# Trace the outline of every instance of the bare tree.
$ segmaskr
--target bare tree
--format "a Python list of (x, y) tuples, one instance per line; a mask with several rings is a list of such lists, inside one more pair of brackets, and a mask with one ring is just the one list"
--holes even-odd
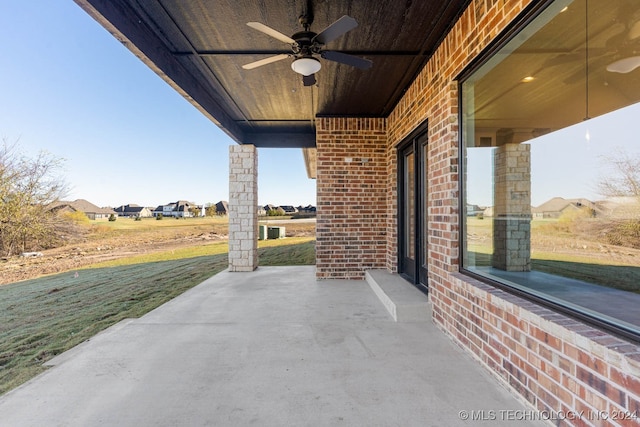
[(8, 256), (32, 247), (43, 246), (54, 234), (56, 219), (55, 215), (47, 211), (47, 205), (64, 195), (67, 188), (66, 184), (59, 174), (64, 160), (56, 158), (45, 152), (41, 152), (34, 158), (30, 158), (20, 153), (17, 142), (9, 143), (4, 138), (0, 150), (0, 251), (3, 255)]
[(635, 197), (640, 199), (640, 155), (633, 156), (626, 152), (619, 149), (609, 156), (603, 156), (604, 161), (608, 167), (609, 171), (606, 177), (602, 178), (598, 184), (599, 193), (606, 197)]

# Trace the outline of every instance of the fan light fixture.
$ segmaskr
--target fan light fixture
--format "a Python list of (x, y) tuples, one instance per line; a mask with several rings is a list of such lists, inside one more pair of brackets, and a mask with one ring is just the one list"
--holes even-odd
[(297, 32), (290, 37), (283, 34), (276, 30), (258, 22), (247, 22), (248, 26), (282, 42), (289, 44), (291, 49), (291, 54), (282, 53), (250, 63), (242, 65), (243, 69), (249, 70), (289, 58), (293, 56), (294, 60), (291, 65), (292, 70), (302, 76), (302, 82), (305, 87), (316, 85), (315, 73), (321, 69), (321, 64), (319, 58), (351, 66), (363, 70), (369, 69), (373, 64), (370, 60), (338, 51), (328, 51), (323, 49), (325, 45), (358, 26), (355, 19), (345, 15), (334, 22), (318, 34), (310, 30), (310, 26), (313, 20), (313, 16), (310, 6), (311, 2), (307, 1), (307, 7), (299, 18), (299, 22), (305, 30)]
[(636, 68), (640, 66), (640, 56), (633, 56), (621, 59), (610, 64), (606, 67), (607, 71), (612, 72), (623, 73), (628, 73), (632, 71)]
[(321, 63), (317, 59), (310, 57), (304, 57), (297, 59), (291, 64), (291, 68), (296, 72), (304, 76), (309, 76), (319, 71), (321, 67)]

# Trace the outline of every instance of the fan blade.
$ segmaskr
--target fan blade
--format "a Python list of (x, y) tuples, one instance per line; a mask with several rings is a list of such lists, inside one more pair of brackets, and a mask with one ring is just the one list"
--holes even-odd
[(318, 34), (312, 39), (312, 42), (317, 42), (321, 44), (326, 44), (335, 39), (354, 28), (358, 25), (356, 20), (346, 15), (344, 15), (328, 27)]
[(246, 24), (250, 27), (279, 40), (285, 43), (292, 44), (296, 44), (295, 40), (261, 23), (257, 22), (249, 22)]
[(316, 82), (315, 74), (311, 74), (311, 75), (302, 77), (304, 86), (313, 86)]
[(553, 66), (564, 65), (568, 63), (579, 61), (584, 61), (585, 57), (585, 54), (577, 54), (570, 53), (566, 54), (561, 54), (557, 56), (552, 57), (544, 62), (542, 66), (544, 68), (552, 67)]
[(289, 55), (285, 54), (281, 54), (279, 55), (273, 56), (260, 60), (247, 64), (241, 66), (243, 67), (241, 68), (249, 70), (252, 69), (268, 64), (279, 61), (285, 59), (289, 57)]
[(640, 19), (633, 24), (629, 30), (627, 37), (630, 40), (634, 40), (640, 37)]
[(322, 58), (329, 60), (356, 67), (363, 70), (368, 69), (372, 66), (372, 61), (359, 57), (339, 52), (333, 51), (322, 51), (321, 54)]

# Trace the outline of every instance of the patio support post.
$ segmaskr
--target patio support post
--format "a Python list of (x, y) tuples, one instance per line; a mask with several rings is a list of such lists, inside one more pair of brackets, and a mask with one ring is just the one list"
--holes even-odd
[(258, 235), (257, 231), (258, 223), (257, 206), (258, 202), (257, 183), (257, 170), (258, 166), (257, 151), (255, 145), (231, 145), (229, 153), (229, 201), (228, 205), (229, 211), (229, 271), (236, 272), (254, 271), (258, 265), (258, 254), (257, 249)]
[[(493, 267), (508, 271), (530, 271), (531, 267), (531, 160), (530, 145), (521, 143), (518, 133), (511, 130), (502, 130), (498, 135), (498, 143), (494, 155), (494, 231), (493, 238), (494, 242)], [(521, 135), (524, 140), (530, 139), (530, 135)]]

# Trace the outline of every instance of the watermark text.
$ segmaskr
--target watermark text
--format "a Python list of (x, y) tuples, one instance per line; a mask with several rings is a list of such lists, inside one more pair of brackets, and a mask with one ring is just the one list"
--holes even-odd
[(548, 411), (503, 409), (498, 410), (461, 410), (458, 415), (460, 419), (472, 421), (527, 421), (548, 420), (552, 421), (561, 420), (585, 420), (589, 421), (608, 420), (633, 420), (640, 421), (640, 414), (636, 411), (628, 411), (624, 410), (616, 411), (598, 411), (594, 410), (568, 411)]

